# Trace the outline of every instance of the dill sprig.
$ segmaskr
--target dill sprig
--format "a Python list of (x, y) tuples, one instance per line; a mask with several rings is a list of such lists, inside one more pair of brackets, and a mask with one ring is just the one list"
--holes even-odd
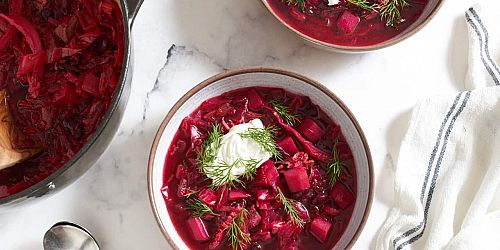
[(295, 5), (303, 12), (305, 9), (305, 7), (307, 0), (286, 0), (288, 5)]
[(366, 0), (347, 0), (347, 2), (360, 8), (364, 10), (376, 12), (378, 12), (377, 7), (378, 9), (378, 5), (375, 3), (371, 3), (370, 1)]
[(281, 153), (273, 137), (277, 134), (278, 128), (272, 125), (270, 125), (265, 128), (248, 128), (247, 132), (239, 133), (241, 138), (249, 138), (253, 140), (263, 147), (265, 151), (266, 151), (273, 157), (280, 159)]
[(195, 217), (201, 217), (205, 215), (209, 215), (218, 216), (218, 214), (216, 213), (202, 201), (198, 199), (191, 199), (187, 201), (187, 205), (190, 211), (191, 210), (192, 212), (192, 216)]
[(299, 119), (297, 115), (291, 113), (288, 107), (282, 103), (277, 100), (272, 100), (270, 103), (270, 104), (279, 115), (286, 123), (290, 125), (294, 125), (297, 122), (299, 122)]
[(257, 172), (257, 167), (260, 162), (260, 161), (254, 159), (250, 159), (248, 160), (242, 160), (242, 161), (245, 166), (245, 171), (244, 176), (246, 180), (253, 180)]
[(382, 20), (387, 24), (385, 25), (394, 27), (402, 22), (401, 10), (404, 8), (408, 7), (410, 5), (407, 0), (386, 0), (378, 6), (378, 11)]
[(283, 193), (280, 188), (277, 188), (278, 192), (277, 199), (279, 199), (283, 205), (286, 213), (289, 214), (290, 219), (292, 223), (302, 228), (304, 225), (305, 221), (301, 218), (300, 217), (298, 212), (296, 208), (293, 204), (295, 201), (286, 197)]
[(327, 174), (329, 177), (330, 185), (334, 185), (338, 180), (340, 176), (344, 163), (340, 160), (337, 146), (338, 142), (337, 138), (333, 144), (332, 155), (332, 160), (327, 167)]
[(394, 27), (402, 22), (402, 18), (401, 14), (401, 10), (409, 6), (408, 0), (385, 0), (379, 4), (370, 2), (369, 0), (346, 0), (351, 4), (356, 6), (364, 10), (376, 12), (378, 13), (387, 26), (391, 26)]
[(236, 159), (232, 164), (227, 163), (213, 164), (207, 165), (202, 169), (203, 173), (211, 178), (212, 182), (209, 188), (216, 188), (227, 185), (234, 187), (238, 184), (245, 187), (245, 183), (237, 176), (232, 176), (232, 168), (244, 166), (245, 168), (245, 172), (243, 176), (248, 180), (252, 180), (256, 172), (257, 166), (260, 161), (253, 159)]
[(185, 194), (184, 197), (189, 198), (193, 195), (198, 193), (199, 191), (200, 190), (196, 190), (189, 188), (188, 189), (188, 193)]
[(208, 138), (202, 142), (201, 150), (197, 152), (197, 162), (200, 169), (202, 169), (207, 166), (213, 164), (216, 158), (218, 151), (222, 145), (222, 130), (220, 124), (213, 124), (212, 129), (208, 134)]
[(243, 207), (240, 212), (232, 219), (229, 225), (224, 228), (224, 231), (226, 231), (226, 235), (228, 238), (230, 243), (233, 250), (244, 249), (247, 244), (251, 241), (250, 234), (242, 229), (245, 225), (245, 219), (248, 215), (248, 211)]

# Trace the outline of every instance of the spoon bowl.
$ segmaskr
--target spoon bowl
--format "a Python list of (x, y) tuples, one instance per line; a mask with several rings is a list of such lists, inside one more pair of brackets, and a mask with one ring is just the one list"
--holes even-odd
[(59, 222), (52, 226), (45, 234), (43, 240), (43, 244), (44, 250), (101, 250), (96, 240), (90, 233), (90, 232), (81, 226), (73, 223), (67, 222)]

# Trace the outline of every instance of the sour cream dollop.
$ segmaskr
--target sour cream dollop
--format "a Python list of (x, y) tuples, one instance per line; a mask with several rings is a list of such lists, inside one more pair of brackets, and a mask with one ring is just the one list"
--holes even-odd
[[(254, 140), (250, 138), (242, 138), (239, 134), (247, 132), (249, 128), (264, 128), (263, 122), (259, 119), (255, 119), (250, 122), (233, 126), (228, 133), (222, 136), (221, 144), (214, 162), (216, 165), (225, 163), (231, 165), (238, 160), (250, 160), (252, 159), (258, 161), (257, 167), (260, 167), (263, 163), (271, 158), (271, 155), (259, 144)], [(246, 172), (246, 166), (243, 164), (236, 164), (231, 170), (231, 178), (236, 179)], [(206, 169), (206, 173), (209, 178), (214, 179), (214, 176), (210, 174), (210, 170)]]
[(328, 5), (331, 6), (338, 4), (339, 4), (339, 0), (328, 0)]

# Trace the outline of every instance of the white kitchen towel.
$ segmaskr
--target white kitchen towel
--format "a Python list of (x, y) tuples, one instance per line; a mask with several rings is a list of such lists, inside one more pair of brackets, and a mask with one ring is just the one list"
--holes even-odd
[(500, 43), (491, 44), (492, 36), (500, 36), (500, 5), (497, 0), (489, 5), (475, 6), (467, 11), (465, 16), (469, 30), (469, 70), (467, 78), (468, 86), (472, 89), (453, 96), (432, 97), (419, 103), (413, 110), (409, 128), (402, 143), (395, 174), (395, 194), (393, 207), (379, 233), (376, 245), (376, 249), (500, 249), (500, 81), (500, 71), (494, 60), (493, 49), (500, 48)]

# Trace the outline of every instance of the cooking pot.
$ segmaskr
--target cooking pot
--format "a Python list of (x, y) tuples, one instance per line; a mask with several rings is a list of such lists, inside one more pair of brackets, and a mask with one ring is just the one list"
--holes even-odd
[(124, 57), (122, 65), (122, 71), (116, 91), (111, 104), (97, 129), (87, 142), (73, 158), (56, 171), (38, 183), (24, 190), (17, 193), (0, 199), (0, 208), (13, 207), (26, 202), (62, 189), (69, 184), (73, 182), (79, 177), (83, 175), (99, 158), (109, 145), (120, 125), (130, 93), (132, 76), (132, 68), (133, 60), (131, 30), (135, 17), (143, 1), (144, 0), (118, 0), (121, 9), (124, 26)]

